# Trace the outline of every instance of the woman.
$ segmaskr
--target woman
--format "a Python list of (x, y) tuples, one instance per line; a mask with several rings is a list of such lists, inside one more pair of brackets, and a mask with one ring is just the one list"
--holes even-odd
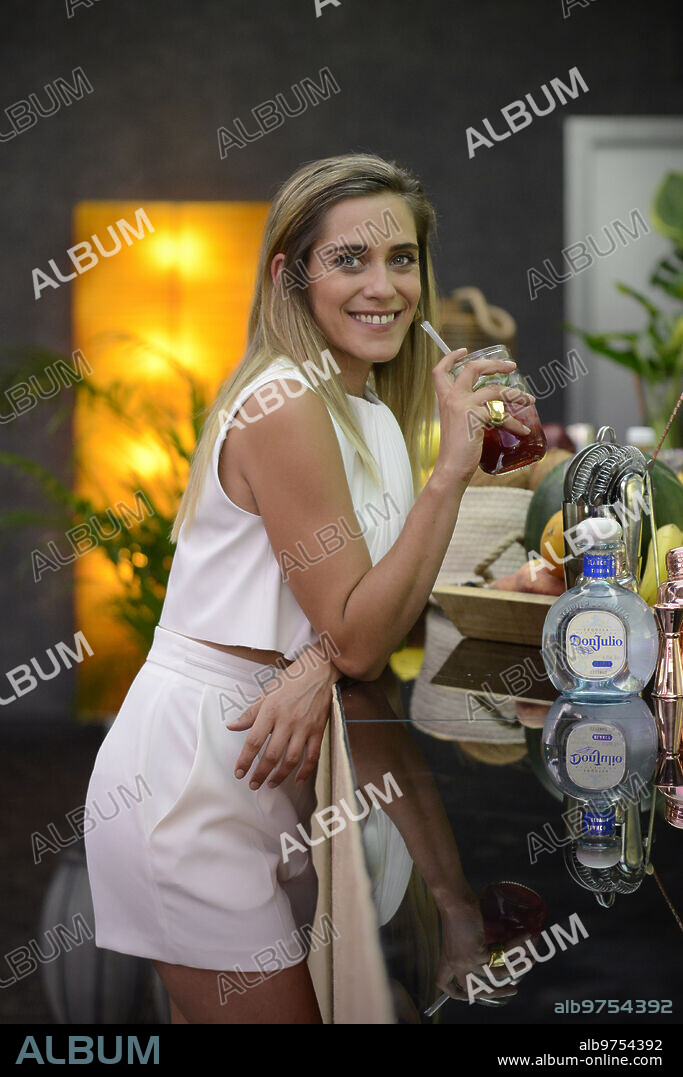
[[(283, 864), (280, 836), (308, 823), (313, 803), (314, 771), (336, 681), (343, 675), (359, 680), (376, 679), (425, 606), (453, 531), (462, 494), (480, 459), (487, 400), (520, 398), (517, 390), (472, 389), (478, 375), (511, 369), (512, 363), (474, 361), (453, 380), (448, 373), (465, 348), (435, 362), (434, 346), (417, 322), (435, 319), (436, 295), (428, 244), (435, 217), (419, 182), (404, 170), (370, 154), (327, 158), (301, 168), (280, 189), (270, 209), (261, 252), (245, 357), (216, 399), (197, 446), (172, 536), (177, 542), (166, 597), (152, 647), (97, 755), (87, 799), (141, 773), (152, 795), (85, 837), (99, 946), (152, 958), (172, 999), (174, 1022), (314, 1023), (321, 1020), (301, 944), (305, 925), (312, 925), (316, 886), (308, 854), (293, 854)], [(442, 425), (439, 455), (430, 479), (419, 493), (419, 439), (434, 412), (435, 391)], [(515, 434), (529, 431), (511, 415), (504, 425)], [(266, 970), (263, 954), (278, 954)]]

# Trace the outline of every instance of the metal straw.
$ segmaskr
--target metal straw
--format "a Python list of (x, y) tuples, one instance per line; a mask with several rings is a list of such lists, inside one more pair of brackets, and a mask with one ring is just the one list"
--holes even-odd
[[(452, 350), (439, 335), (428, 321), (425, 320), (420, 323), (421, 327), (427, 332), (444, 353), (444, 355), (449, 354)], [(445, 995), (444, 998), (445, 999), (451, 996)]]

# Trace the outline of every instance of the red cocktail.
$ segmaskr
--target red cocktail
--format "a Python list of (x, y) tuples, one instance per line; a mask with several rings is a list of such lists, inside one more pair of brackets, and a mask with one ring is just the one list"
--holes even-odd
[[(529, 428), (530, 433), (526, 435), (513, 433), (501, 427), (499, 422), (485, 428), (479, 467), (488, 474), (503, 474), (529, 465), (543, 458), (547, 451), (547, 441), (534, 403), (523, 403), (522, 394), (532, 395), (522, 374), (516, 369), (509, 373), (498, 373), (479, 377), (472, 388), (476, 390), (486, 385), (499, 384), (507, 388), (518, 389), (520, 398), (519, 402), (508, 400), (491, 402), (487, 405), (492, 421), (508, 415), (518, 419)], [(477, 359), (494, 359), (504, 361), (512, 359), (509, 351), (504, 345), (497, 345), (469, 353), (460, 363), (456, 363), (451, 373), (455, 375), (465, 364)]]
[(519, 406), (508, 401), (504, 404), (507, 412), (531, 429), (528, 435), (515, 434), (500, 427), (486, 428), (484, 432), (482, 452), (479, 467), (488, 474), (501, 474), (527, 466), (543, 458), (547, 451), (547, 441), (534, 403)]
[(484, 924), (487, 944), (493, 947), (504, 946), (515, 938), (528, 933), (532, 938), (537, 938), (544, 929), (547, 915), (547, 908), (544, 899), (531, 888), (512, 882), (489, 883), (482, 892), (480, 899), (480, 907)]

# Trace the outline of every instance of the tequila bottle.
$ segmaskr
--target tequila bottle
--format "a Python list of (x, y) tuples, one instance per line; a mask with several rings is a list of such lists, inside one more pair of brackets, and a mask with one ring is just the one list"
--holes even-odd
[(608, 867), (617, 863), (621, 855), (621, 840), (617, 824), (617, 812), (620, 806), (640, 801), (640, 793), (652, 777), (657, 756), (658, 734), (654, 717), (639, 695), (626, 700), (604, 701), (573, 700), (562, 696), (553, 704), (546, 718), (542, 738), (544, 764), (550, 778), (560, 791), (578, 801), (582, 810), (577, 832), (576, 859), (587, 867)]
[(658, 636), (655, 618), (649, 606), (639, 595), (616, 583), (617, 567), (624, 554), (622, 530), (617, 520), (604, 517), (590, 517), (576, 526), (576, 540), (583, 548), (583, 571), (575, 586), (559, 597), (548, 612), (543, 629), (542, 656), (549, 678), (558, 690), (577, 698), (598, 699), (617, 699), (640, 692), (647, 684), (655, 669), (658, 645)]

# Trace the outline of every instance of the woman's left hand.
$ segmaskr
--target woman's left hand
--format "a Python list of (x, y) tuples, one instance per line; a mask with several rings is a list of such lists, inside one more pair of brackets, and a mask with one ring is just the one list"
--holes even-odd
[[(250, 779), (250, 788), (257, 790), (268, 777), (268, 787), (276, 787), (302, 762), (296, 781), (300, 785), (313, 773), (319, 756), (322, 739), (331, 708), (333, 684), (343, 676), (329, 660), (317, 658), (317, 664), (307, 664), (304, 655), (280, 673), (275, 687), (269, 686), (263, 697), (247, 708), (237, 719), (225, 725), (228, 730), (239, 731), (251, 727), (235, 767), (235, 776), (239, 779), (247, 774), (257, 755), (267, 741), (267, 745)], [(296, 674), (296, 670), (303, 667), (303, 672)]]

